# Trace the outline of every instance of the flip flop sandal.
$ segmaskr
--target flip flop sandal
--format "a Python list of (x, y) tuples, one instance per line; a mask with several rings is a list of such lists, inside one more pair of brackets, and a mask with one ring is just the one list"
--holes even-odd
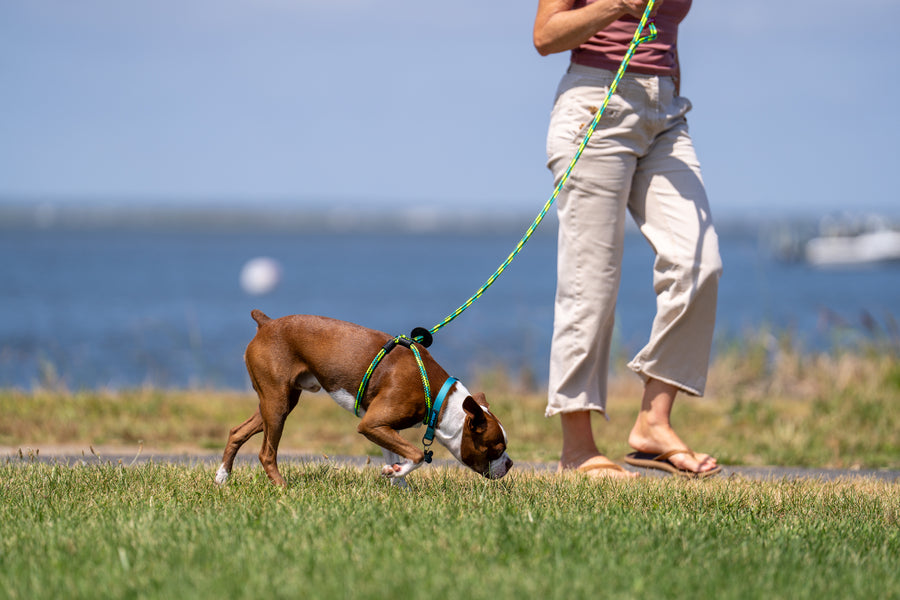
[(599, 457), (594, 457), (589, 459), (574, 469), (564, 469), (560, 466), (557, 472), (562, 473), (566, 471), (572, 471), (584, 474), (589, 476), (598, 478), (605, 477), (613, 478), (615, 476), (607, 473), (610, 472), (627, 473), (629, 472), (618, 464), (607, 462)]
[(715, 468), (708, 471), (696, 472), (680, 468), (674, 465), (669, 459), (673, 456), (679, 454), (689, 454), (696, 457), (693, 451), (686, 449), (676, 449), (658, 455), (650, 453), (638, 452), (629, 453), (624, 459), (626, 463), (630, 465), (644, 468), (661, 470), (677, 476), (688, 478), (703, 478), (712, 476), (721, 472), (722, 467), (718, 465)]

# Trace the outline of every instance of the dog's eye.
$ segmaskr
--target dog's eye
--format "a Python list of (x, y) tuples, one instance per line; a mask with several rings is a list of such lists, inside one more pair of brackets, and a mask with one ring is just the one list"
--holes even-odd
[(498, 458), (503, 454), (506, 449), (506, 446), (503, 442), (492, 447), (487, 454), (487, 456), (490, 460), (494, 460)]

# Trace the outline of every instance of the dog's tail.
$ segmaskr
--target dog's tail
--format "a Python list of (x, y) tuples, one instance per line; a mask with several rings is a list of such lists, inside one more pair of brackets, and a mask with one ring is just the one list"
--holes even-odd
[(268, 322), (273, 320), (261, 311), (262, 310), (255, 309), (251, 311), (252, 318), (256, 321), (259, 327)]

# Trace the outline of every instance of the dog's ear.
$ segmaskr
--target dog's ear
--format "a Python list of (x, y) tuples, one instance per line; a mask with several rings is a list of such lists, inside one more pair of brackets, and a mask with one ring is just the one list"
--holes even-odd
[(472, 428), (477, 430), (486, 427), (487, 421), (486, 416), (482, 408), (472, 396), (467, 396), (463, 403), (463, 408), (469, 417), (469, 420)]
[(484, 393), (482, 392), (478, 392), (473, 395), (473, 397), (478, 404), (486, 408), (489, 408), (489, 404)]

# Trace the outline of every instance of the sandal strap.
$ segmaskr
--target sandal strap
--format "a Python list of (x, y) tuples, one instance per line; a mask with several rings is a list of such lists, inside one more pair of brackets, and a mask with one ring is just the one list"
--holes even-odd
[(654, 460), (663, 461), (667, 460), (673, 456), (680, 454), (688, 454), (694, 457), (694, 452), (688, 449), (675, 449), (664, 453), (657, 456)]

